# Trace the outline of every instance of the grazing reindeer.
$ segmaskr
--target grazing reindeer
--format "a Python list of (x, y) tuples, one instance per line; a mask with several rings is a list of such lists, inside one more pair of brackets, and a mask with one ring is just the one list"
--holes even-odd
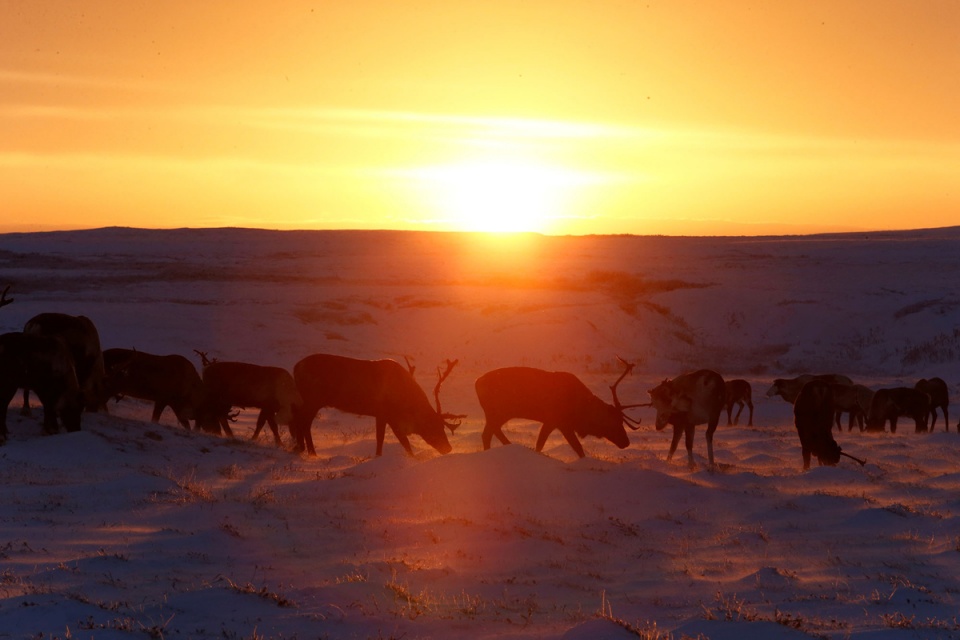
[(656, 428), (659, 432), (669, 424), (673, 424), (673, 436), (667, 460), (671, 460), (677, 448), (681, 436), (685, 436), (685, 443), (690, 468), (694, 470), (695, 466), (692, 452), (695, 426), (703, 423), (707, 424), (706, 436), (709, 466), (714, 467), (713, 435), (719, 423), (720, 415), (726, 404), (726, 389), (722, 376), (714, 371), (704, 369), (695, 372), (683, 374), (671, 380), (665, 380), (654, 389), (649, 390), (653, 406), (657, 409)]
[(949, 432), (949, 419), (948, 415), (949, 395), (948, 387), (944, 380), (938, 377), (934, 377), (929, 379), (921, 379), (916, 383), (914, 388), (929, 395), (930, 399), (930, 412), (932, 416), (932, 420), (930, 424), (930, 431), (933, 432), (937, 419), (937, 409), (940, 408), (943, 413), (945, 426), (945, 430)]
[(132, 349), (113, 348), (103, 351), (106, 374), (106, 397), (128, 396), (155, 402), (151, 419), (156, 424), (166, 406), (171, 407), (179, 424), (186, 429), (190, 428), (189, 420), (196, 420), (203, 401), (203, 383), (195, 366), (186, 358), (180, 355), (157, 355)]
[(447, 360), (444, 373), (437, 369), (438, 381), (434, 389), (436, 409), (431, 406), (424, 391), (417, 383), (409, 370), (392, 360), (363, 360), (328, 354), (313, 354), (302, 359), (294, 366), (293, 376), (304, 403), (298, 414), (294, 431), (298, 442), (298, 449), (305, 450), (311, 455), (316, 455), (311, 430), (313, 420), (321, 409), (329, 407), (348, 413), (376, 417), (376, 456), (382, 455), (385, 432), (388, 425), (406, 452), (413, 455), (408, 436), (416, 434), (442, 454), (449, 453), (452, 449), (445, 432), (446, 427), (453, 433), (462, 417), (443, 412), (440, 405), (439, 390), (458, 362)]
[(58, 433), (59, 427), (58, 418), (68, 432), (80, 430), (82, 402), (72, 354), (61, 337), (26, 334), (17, 331), (0, 335), (0, 445), (7, 440), (6, 417), (9, 403), (14, 397), (18, 388), (32, 388), (42, 404), (44, 415), (43, 423), (45, 433), (50, 434)]
[(873, 431), (883, 431), (887, 421), (890, 422), (891, 433), (896, 433), (898, 417), (908, 416), (914, 419), (916, 433), (925, 432), (929, 429), (927, 422), (931, 408), (931, 402), (928, 394), (914, 388), (902, 387), (880, 389), (875, 392), (867, 417), (866, 429)]
[[(62, 337), (73, 358), (77, 378), (80, 385), (84, 406), (87, 411), (96, 411), (105, 407), (104, 381), (105, 375), (104, 365), (99, 334), (93, 322), (84, 316), (75, 316), (59, 313), (41, 313), (28, 320), (23, 329), (24, 334)], [(22, 415), (30, 415), (29, 398), (29, 387), (24, 387)]]
[(635, 365), (621, 361), (627, 368), (610, 388), (613, 396), (613, 405), (607, 403), (595, 395), (573, 374), (566, 372), (553, 372), (527, 367), (512, 367), (497, 369), (484, 374), (475, 381), (475, 389), (485, 416), (485, 425), (482, 435), (483, 448), (489, 449), (494, 435), (504, 444), (511, 443), (502, 432), (503, 424), (516, 417), (542, 422), (536, 445), (536, 451), (541, 452), (548, 437), (555, 429), (559, 431), (581, 459), (586, 456), (579, 438), (590, 436), (606, 439), (622, 449), (630, 445), (624, 425), (635, 429), (640, 420), (635, 421), (627, 416), (617, 396), (616, 387)]
[(809, 469), (812, 454), (816, 456), (820, 465), (837, 465), (842, 455), (849, 457), (863, 465), (865, 462), (843, 452), (832, 436), (832, 431), (835, 415), (835, 402), (834, 393), (837, 388), (847, 386), (832, 384), (824, 380), (814, 379), (805, 384), (801, 389), (794, 403), (795, 424), (801, 444), (804, 470)]
[(206, 431), (217, 432), (221, 429), (229, 436), (234, 437), (228, 423), (231, 417), (230, 410), (234, 407), (255, 407), (260, 409), (252, 439), (257, 438), (265, 423), (269, 424), (277, 446), (282, 446), (277, 423), (286, 424), (296, 440), (293, 424), (295, 412), (299, 410), (302, 400), (290, 373), (281, 368), (238, 362), (209, 361), (202, 373), (204, 397), (203, 406), (198, 419), (198, 426)]
[(874, 392), (863, 385), (857, 384), (850, 385), (842, 384), (831, 384), (837, 431), (842, 431), (841, 418), (843, 413), (849, 413), (848, 426), (848, 431), (852, 431), (855, 422), (862, 433), (864, 429), (864, 422), (871, 403)]
[[(754, 409), (752, 401), (752, 387), (748, 381), (741, 379), (734, 379), (725, 382), (726, 398), (726, 411), (728, 418), (728, 425), (737, 424), (745, 405), (749, 408), (749, 417), (748, 426), (752, 426), (753, 414)], [(738, 410), (735, 418), (731, 419), (732, 411), (734, 404), (738, 405)]]

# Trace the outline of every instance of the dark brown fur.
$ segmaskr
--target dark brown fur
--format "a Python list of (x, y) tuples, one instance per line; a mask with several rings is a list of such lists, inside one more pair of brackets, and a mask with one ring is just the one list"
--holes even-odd
[(937, 409), (939, 408), (943, 413), (945, 426), (945, 430), (949, 432), (949, 416), (948, 412), (949, 398), (949, 394), (948, 387), (944, 380), (938, 377), (934, 377), (929, 379), (921, 379), (916, 383), (914, 388), (927, 394), (930, 398), (930, 411), (932, 418), (930, 425), (930, 430), (933, 431), (937, 420)]
[(198, 418), (198, 427), (208, 431), (217, 432), (221, 429), (232, 437), (228, 416), (233, 407), (247, 408), (252, 407), (260, 409), (255, 430), (251, 439), (256, 439), (265, 423), (269, 424), (278, 447), (282, 444), (277, 423), (286, 424), (294, 437), (293, 418), (302, 400), (290, 373), (281, 368), (240, 362), (225, 362), (215, 361), (204, 367), (202, 376), (204, 391), (204, 402)]
[[(749, 408), (749, 415), (748, 426), (752, 426), (754, 409), (752, 401), (752, 387), (748, 381), (741, 379), (734, 379), (725, 382), (726, 392), (726, 411), (728, 418), (728, 425), (737, 424), (745, 405)], [(734, 404), (738, 405), (738, 410), (735, 418), (731, 419)]]
[(842, 384), (832, 384), (833, 398), (837, 431), (842, 430), (841, 423), (841, 417), (843, 413), (849, 413), (848, 431), (851, 431), (855, 422), (862, 433), (864, 429), (864, 423), (873, 395), (873, 391), (863, 385), (857, 384), (850, 385)]
[(542, 422), (536, 445), (537, 452), (542, 450), (549, 435), (555, 430), (560, 432), (580, 458), (586, 456), (579, 438), (590, 436), (606, 439), (622, 449), (630, 445), (624, 426), (624, 418), (620, 409), (604, 401), (594, 394), (573, 374), (566, 372), (554, 372), (526, 367), (507, 367), (486, 372), (475, 381), (475, 389), (485, 417), (482, 443), (485, 450), (489, 449), (494, 435), (503, 444), (510, 443), (501, 428), (511, 419), (520, 418)]
[(804, 470), (810, 468), (811, 455), (815, 455), (820, 465), (836, 465), (840, 460), (841, 449), (832, 436), (834, 417), (834, 402), (832, 385), (826, 381), (814, 379), (807, 382), (798, 393), (794, 405), (795, 424), (801, 444)]
[(191, 361), (180, 355), (157, 355), (130, 349), (115, 348), (105, 350), (103, 354), (106, 372), (106, 396), (127, 396), (154, 402), (151, 420), (158, 423), (163, 411), (167, 406), (171, 407), (179, 424), (186, 429), (190, 428), (190, 420), (196, 419), (203, 400), (203, 384), (199, 373)]
[(896, 432), (898, 417), (907, 416), (914, 419), (916, 433), (926, 432), (928, 428), (927, 423), (930, 410), (930, 396), (923, 392), (913, 388), (903, 387), (878, 389), (873, 398), (867, 419), (867, 430), (883, 431), (886, 423), (890, 421), (890, 427), (892, 434)]
[(0, 445), (7, 440), (6, 416), (9, 403), (14, 397), (18, 388), (32, 388), (42, 404), (44, 413), (44, 431), (49, 434), (56, 433), (59, 429), (58, 418), (68, 432), (80, 430), (82, 404), (72, 356), (65, 342), (60, 337), (29, 335), (17, 332), (0, 335)]
[[(33, 335), (60, 336), (71, 351), (75, 366), (76, 374), (83, 398), (84, 407), (88, 411), (97, 411), (104, 406), (104, 387), (105, 371), (99, 334), (93, 322), (84, 316), (76, 316), (60, 313), (40, 313), (26, 322), (23, 333)], [(29, 389), (24, 388), (22, 413), (29, 416)]]
[(314, 354), (301, 359), (293, 368), (294, 379), (303, 401), (303, 408), (298, 414), (295, 431), (299, 448), (316, 455), (311, 432), (312, 422), (321, 409), (329, 407), (348, 413), (374, 417), (376, 421), (376, 455), (381, 456), (388, 424), (407, 454), (414, 455), (408, 436), (417, 434), (440, 453), (449, 453), (452, 449), (445, 432), (446, 424), (443, 417), (430, 403), (425, 393), (407, 369), (393, 360), (362, 360), (327, 354)]

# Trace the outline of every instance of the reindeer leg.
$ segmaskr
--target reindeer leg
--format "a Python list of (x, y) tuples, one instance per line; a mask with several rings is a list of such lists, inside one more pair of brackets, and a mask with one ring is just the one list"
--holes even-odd
[(540, 430), (536, 444), (536, 451), (541, 452), (544, 446), (548, 437), (556, 427), (547, 423), (543, 423), (543, 424)]
[[(739, 419), (741, 415), (745, 405), (742, 401), (739, 405), (738, 411), (734, 419), (734, 424), (737, 425), (739, 424)], [(729, 423), (729, 414), (728, 416), (728, 425)]]
[(406, 434), (399, 431), (391, 424), (390, 426), (392, 431), (409, 456), (415, 456), (411, 446)]
[(560, 431), (568, 443), (574, 450), (577, 454), (579, 458), (585, 458), (585, 453), (581, 443), (574, 432), (571, 430)]
[(270, 427), (275, 439), (275, 445), (278, 447), (282, 447), (282, 442), (281, 438), (279, 434), (279, 429), (273, 412), (269, 412), (266, 417), (267, 422)]
[(753, 426), (753, 418), (754, 408), (752, 402), (748, 402), (747, 404), (749, 408), (749, 417), (748, 426)]
[[(706, 434), (706, 439), (708, 454), (708, 461), (710, 466), (714, 468), (714, 458), (713, 437), (717, 427), (717, 423), (708, 423)], [(693, 432), (695, 429), (695, 425), (691, 425), (690, 430), (691, 434), (690, 437), (691, 442), (693, 439)]]
[(502, 430), (505, 421), (499, 422), (494, 419), (486, 418), (485, 426), (482, 435), (482, 442), (484, 450), (488, 450), (491, 444), (492, 438), (495, 435), (501, 443), (506, 445), (511, 443), (503, 433)]
[(232, 431), (229, 426), (229, 419), (225, 416), (220, 416), (218, 419), (220, 426), (223, 431), (230, 439), (235, 437)]
[[(692, 451), (693, 447), (695, 431), (695, 425), (688, 425), (684, 427), (685, 447), (688, 454), (688, 463), (691, 470), (695, 469), (696, 467)], [(713, 462), (712, 457), (712, 439), (708, 438), (709, 463), (712, 467)]]
[(949, 432), (948, 406), (945, 404), (942, 408), (944, 416), (945, 430), (945, 432)]
[[(727, 425), (730, 426), (734, 424), (733, 420), (731, 418), (733, 405), (732, 401), (726, 405), (726, 411), (728, 420)], [(739, 412), (736, 416), (739, 417)]]
[(252, 441), (257, 439), (267, 419), (265, 411), (262, 408), (258, 415), (255, 430), (252, 435), (250, 439)]
[(23, 389), (23, 404), (21, 410), (21, 415), (28, 417), (32, 415), (32, 414), (29, 402), (29, 390), (26, 386)]
[(384, 442), (386, 427), (386, 420), (378, 416), (376, 418), (376, 456), (381, 456)]
[(190, 425), (189, 421), (183, 414), (182, 410), (174, 409), (174, 413), (176, 417), (178, 424), (188, 431), (190, 430)]
[(313, 422), (319, 410), (319, 409), (308, 410), (303, 408), (291, 426), (295, 426), (294, 430), (296, 445), (295, 449), (301, 452), (305, 450), (309, 455), (314, 456), (316, 455), (311, 431)]
[(161, 415), (166, 405), (160, 401), (156, 400), (154, 405), (151, 417), (151, 421), (154, 423), (158, 423)]
[(674, 455), (679, 443), (680, 439), (683, 434), (683, 428), (675, 424), (673, 426), (673, 432), (671, 444), (668, 454), (667, 459), (668, 462), (672, 460), (673, 455)]

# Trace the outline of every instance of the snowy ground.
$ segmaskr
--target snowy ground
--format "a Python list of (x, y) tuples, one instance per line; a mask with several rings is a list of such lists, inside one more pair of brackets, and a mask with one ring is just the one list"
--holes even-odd
[[(235, 442), (179, 429), (169, 413), (155, 426), (145, 404), (125, 399), (105, 415), (85, 414), (82, 432), (42, 438), (39, 421), (9, 411), (10, 440), (0, 453), (0, 638), (713, 638), (960, 638), (960, 436), (940, 419), (933, 434), (846, 432), (835, 435), (845, 450), (869, 461), (863, 468), (849, 460), (804, 472), (789, 404), (763, 395), (773, 378), (835, 370), (877, 389), (939, 375), (960, 393), (960, 229), (883, 234), (755, 238), (588, 237), (495, 239), (474, 235), (379, 232), (149, 231), (110, 229), (86, 232), (0, 235), (0, 286), (10, 282), (14, 303), (0, 309), (0, 331), (16, 330), (41, 310), (88, 315), (98, 326), (104, 346), (192, 356), (195, 348), (218, 358), (289, 367), (307, 354), (323, 351), (364, 358), (412, 358), (421, 384), (432, 389), (434, 367), (448, 357), (461, 361), (443, 389), (444, 409), (469, 415), (452, 439), (454, 453), (442, 457), (415, 437), (413, 459), (388, 435), (384, 456), (374, 459), (373, 420), (325, 411), (315, 425), (316, 459), (275, 448), (267, 438), (247, 443), (255, 413), (242, 413)], [(542, 456), (532, 450), (538, 426), (515, 420), (505, 430), (517, 444), (481, 451), (482, 417), (471, 382), (487, 369), (518, 364), (572, 371), (605, 400), (618, 373), (617, 354), (638, 364), (621, 386), (623, 401), (642, 402), (660, 379), (705, 366), (754, 384), (755, 426), (720, 426), (715, 441), (719, 468), (707, 469), (701, 428), (694, 448), (700, 467), (691, 473), (682, 455), (667, 463), (668, 434), (654, 431), (649, 409), (626, 451), (603, 441), (585, 440), (588, 458), (580, 461), (558, 434), (551, 437)]]

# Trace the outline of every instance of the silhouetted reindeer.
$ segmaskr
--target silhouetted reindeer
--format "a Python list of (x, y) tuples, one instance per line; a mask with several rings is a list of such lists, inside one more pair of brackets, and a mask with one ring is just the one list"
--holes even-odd
[(586, 457), (580, 439), (589, 436), (606, 439), (622, 449), (630, 445), (624, 425), (634, 429), (639, 422), (627, 416), (623, 410), (638, 405), (622, 406), (617, 396), (616, 387), (635, 366), (622, 360), (625, 370), (611, 387), (613, 405), (607, 403), (595, 395), (572, 373), (547, 371), (528, 367), (510, 367), (493, 370), (482, 375), (475, 382), (476, 393), (485, 415), (482, 443), (485, 450), (490, 448), (492, 437), (496, 436), (504, 445), (510, 443), (502, 430), (503, 424), (516, 417), (542, 422), (536, 445), (536, 451), (541, 452), (548, 437), (555, 429), (560, 432), (579, 457)]
[(440, 406), (439, 390), (458, 362), (447, 360), (445, 372), (437, 368), (438, 380), (434, 389), (436, 408), (432, 407), (425, 393), (413, 377), (409, 363), (407, 369), (393, 360), (363, 360), (328, 354), (313, 354), (302, 359), (294, 366), (293, 377), (304, 402), (296, 417), (294, 430), (300, 450), (306, 450), (311, 456), (316, 454), (311, 432), (313, 420), (321, 409), (329, 407), (348, 413), (376, 417), (376, 456), (382, 455), (386, 427), (389, 426), (406, 452), (413, 455), (408, 436), (417, 435), (441, 453), (449, 453), (452, 449), (445, 432), (448, 427), (452, 433), (464, 416), (444, 413)]
[(707, 424), (706, 437), (709, 465), (714, 466), (713, 435), (719, 423), (720, 415), (726, 404), (726, 385), (721, 375), (714, 371), (704, 369), (695, 372), (683, 374), (671, 380), (665, 380), (654, 389), (649, 390), (653, 406), (657, 409), (656, 430), (662, 430), (669, 424), (673, 424), (673, 436), (667, 460), (671, 460), (677, 448), (681, 436), (685, 436), (685, 445), (688, 455), (688, 462), (691, 469), (696, 468), (692, 452), (696, 424)]

